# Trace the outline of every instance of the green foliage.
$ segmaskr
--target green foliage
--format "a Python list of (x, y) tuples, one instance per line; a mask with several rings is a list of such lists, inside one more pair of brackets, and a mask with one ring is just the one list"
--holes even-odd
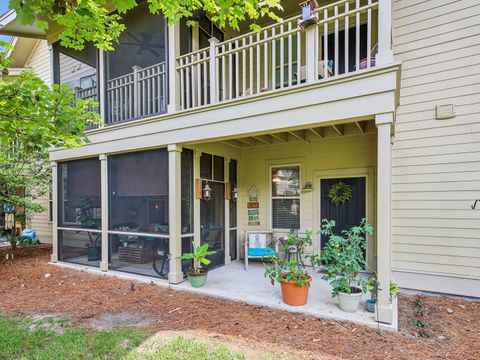
[(305, 247), (313, 245), (312, 244), (312, 237), (313, 233), (311, 230), (307, 230), (304, 237), (299, 236), (299, 234), (294, 232), (289, 233), (287, 237), (287, 239), (285, 243), (285, 248), (295, 247), (300, 253), (304, 253)]
[(341, 235), (334, 234), (335, 221), (323, 219), (321, 233), (329, 237), (328, 241), (321, 253), (321, 257), (312, 257), (311, 261), (313, 266), (322, 265), (326, 273), (322, 278), (330, 283), (332, 287), (332, 297), (338, 296), (339, 291), (350, 294), (355, 288), (359, 288), (365, 293), (367, 284), (363, 279), (356, 279), (359, 272), (368, 268), (368, 264), (365, 260), (363, 251), (366, 247), (365, 234), (371, 235), (373, 231), (372, 226), (367, 223), (365, 218), (362, 220), (359, 226), (355, 226), (348, 230), (343, 230)]
[[(15, 220), (25, 222), (32, 214), (44, 211), (43, 207), (38, 203), (37, 199), (47, 193), (51, 176), (51, 168), (49, 162), (49, 148), (76, 147), (88, 142), (84, 130), (89, 123), (95, 124), (99, 122), (99, 114), (87, 110), (96, 104), (90, 100), (74, 99), (74, 93), (66, 86), (55, 85), (51, 88), (45, 84), (33, 71), (27, 70), (16, 76), (0, 75), (0, 212), (6, 206), (23, 210), (19, 214), (15, 214)], [(16, 235), (12, 230), (10, 240), (13, 248), (16, 243)]]
[(79, 222), (82, 228), (98, 228), (100, 224), (100, 220), (93, 217), (93, 208), (91, 204), (91, 199), (86, 198), (80, 200), (76, 206), (77, 210), (75, 216), (77, 222)]
[(194, 242), (192, 242), (193, 249), (193, 253), (185, 253), (177, 259), (186, 260), (193, 260), (194, 264), (194, 273), (200, 273), (202, 268), (202, 264), (205, 265), (209, 265), (211, 261), (206, 257), (216, 253), (216, 251), (208, 251), (209, 246), (208, 244), (204, 244), (200, 246), (196, 246)]
[[(144, 331), (123, 329), (110, 331), (90, 332), (83, 328), (70, 328), (60, 319), (56, 321), (56, 326), (52, 323), (46, 323), (44, 327), (37, 321), (30, 319), (6, 318), (0, 317), (0, 359), (43, 359), (47, 360), (54, 359), (115, 359), (124, 358), (130, 350), (123, 344), (127, 339), (133, 348), (139, 345), (148, 337)], [(63, 333), (57, 335), (53, 329), (55, 327), (63, 329)]]
[[(113, 0), (107, 4), (107, 0), (45, 0), (41, 1), (33, 0), (9, 0), (9, 7), (16, 11), (18, 20), (25, 25), (37, 24), (39, 28), (46, 30), (60, 25), (64, 30), (58, 34), (63, 46), (81, 50), (87, 42), (91, 42), (100, 49), (107, 50), (113, 50), (113, 46), (126, 26), (122, 22), (122, 15), (137, 6), (137, 0)], [(249, 19), (252, 23), (251, 30), (260, 31), (260, 26), (256, 23), (259, 19), (267, 17), (276, 21), (282, 20), (275, 13), (282, 9), (281, 0), (232, 0), (228, 1), (218, 0), (146, 0), (152, 14), (162, 13), (171, 25), (183, 18), (190, 19), (196, 11), (204, 11), (208, 13), (213, 21), (223, 28), (227, 25), (235, 30), (239, 30), (239, 23)]]
[(275, 253), (276, 254), (268, 258), (270, 264), (266, 266), (264, 274), (266, 278), (270, 279), (272, 285), (274, 285), (276, 280), (278, 283), (282, 283), (284, 280), (290, 282), (295, 282), (297, 286), (302, 287), (305, 285), (310, 286), (311, 278), (302, 266), (297, 261), (293, 259), (288, 261), (281, 260), (279, 254)]
[[(371, 277), (366, 285), (366, 289), (371, 293), (371, 299), (376, 301), (378, 298), (378, 292), (380, 289), (380, 283), (377, 278), (377, 274), (375, 273), (373, 274), (375, 275)], [(395, 297), (398, 293), (398, 284), (394, 282), (390, 282), (389, 289), (390, 298), (391, 297)]]

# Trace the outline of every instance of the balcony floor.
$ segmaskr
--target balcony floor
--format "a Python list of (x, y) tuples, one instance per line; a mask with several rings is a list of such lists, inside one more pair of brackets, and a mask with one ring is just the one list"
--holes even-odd
[[(230, 264), (209, 272), (207, 283), (203, 288), (194, 288), (186, 281), (180, 284), (170, 286), (174, 289), (236, 301), (240, 301), (255, 305), (264, 306), (277, 309), (300, 313), (321, 318), (353, 322), (371, 327), (378, 327), (373, 314), (366, 311), (364, 304), (369, 295), (363, 295), (359, 310), (354, 313), (346, 313), (339, 309), (336, 299), (331, 299), (330, 285), (321, 278), (321, 274), (315, 272), (311, 274), (313, 279), (309, 293), (309, 298), (306, 306), (296, 307), (282, 303), (280, 285), (272, 286), (268, 280), (263, 276), (264, 266), (260, 263), (250, 262), (248, 271), (244, 271), (244, 261), (235, 261)], [(394, 325), (381, 324), (381, 329), (392, 330), (397, 330), (397, 304), (394, 300)]]

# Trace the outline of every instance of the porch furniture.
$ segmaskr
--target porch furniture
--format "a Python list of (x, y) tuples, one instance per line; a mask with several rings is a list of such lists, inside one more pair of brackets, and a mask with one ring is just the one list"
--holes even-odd
[(249, 259), (262, 259), (266, 257), (274, 256), (278, 251), (278, 242), (274, 237), (272, 231), (247, 231), (245, 235), (245, 270), (248, 270), (248, 263)]

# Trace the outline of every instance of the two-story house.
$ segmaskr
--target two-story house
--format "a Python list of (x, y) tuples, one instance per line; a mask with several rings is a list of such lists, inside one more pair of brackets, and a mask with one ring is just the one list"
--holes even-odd
[[(323, 218), (336, 220), (338, 230), (349, 228), (365, 218), (375, 226), (374, 236), (367, 238), (366, 260), (383, 285), (394, 279), (403, 288), (480, 297), (480, 214), (470, 206), (480, 195), (480, 44), (480, 4), (473, 0), (397, 0), (324, 0), (314, 11), (316, 21), (303, 29), (299, 2), (284, 1), (283, 23), (264, 24), (260, 32), (249, 32), (245, 23), (239, 32), (218, 28), (206, 14), (197, 14), (193, 28), (184, 23), (168, 26), (161, 16), (150, 15), (145, 5), (125, 15), (126, 30), (112, 52), (104, 52), (90, 46), (79, 52), (58, 45), (58, 28), (47, 32), (20, 26), (11, 12), (1, 19), (3, 33), (48, 39), (54, 81), (69, 84), (81, 98), (96, 98), (104, 124), (88, 130), (90, 143), (76, 149), (56, 149), (51, 152), (53, 180), (53, 262), (65, 262), (167, 279), (171, 284), (184, 281), (184, 267), (177, 256), (190, 249), (190, 243), (207, 244), (216, 252), (211, 267), (219, 267), (239, 259), (245, 230), (303, 231), (314, 229), (314, 243), (308, 251), (318, 253), (327, 240), (318, 233)], [(383, 287), (379, 296), (378, 319), (391, 324), (394, 314), (387, 287)], [(332, 200), (331, 189), (351, 189), (347, 202), (337, 205)], [(77, 215), (83, 208), (97, 226), (83, 226)]]

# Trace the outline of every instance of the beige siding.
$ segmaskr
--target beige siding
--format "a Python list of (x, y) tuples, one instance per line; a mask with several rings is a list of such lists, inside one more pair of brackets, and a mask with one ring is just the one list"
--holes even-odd
[[(396, 120), (395, 144), (393, 148), (392, 227), (392, 268), (402, 274), (427, 274), (480, 280), (480, 211), (471, 211), (470, 206), (480, 194), (480, 3), (476, 0), (430, 0), (419, 2), (415, 0), (396, 0), (394, 4), (394, 47), (395, 59), (402, 61), (401, 95)], [(399, 275), (401, 286), (436, 291), (461, 293), (463, 289), (446, 289), (448, 281), (427, 284), (429, 278)], [(435, 120), (435, 106), (453, 103), (456, 107), (456, 117), (446, 120)], [(475, 295), (473, 291), (463, 293)]]
[(26, 65), (28, 67), (34, 69), (37, 74), (46, 84), (51, 84), (50, 54), (48, 47), (47, 42), (43, 40), (39, 40), (36, 45)]
[(41, 243), (45, 243), (52, 244), (52, 224), (49, 220), (49, 208), (48, 195), (46, 195), (41, 197), (38, 201), (45, 209), (45, 211), (41, 213), (34, 214), (31, 218), (29, 222), (29, 227), (36, 230), (38, 236)]

